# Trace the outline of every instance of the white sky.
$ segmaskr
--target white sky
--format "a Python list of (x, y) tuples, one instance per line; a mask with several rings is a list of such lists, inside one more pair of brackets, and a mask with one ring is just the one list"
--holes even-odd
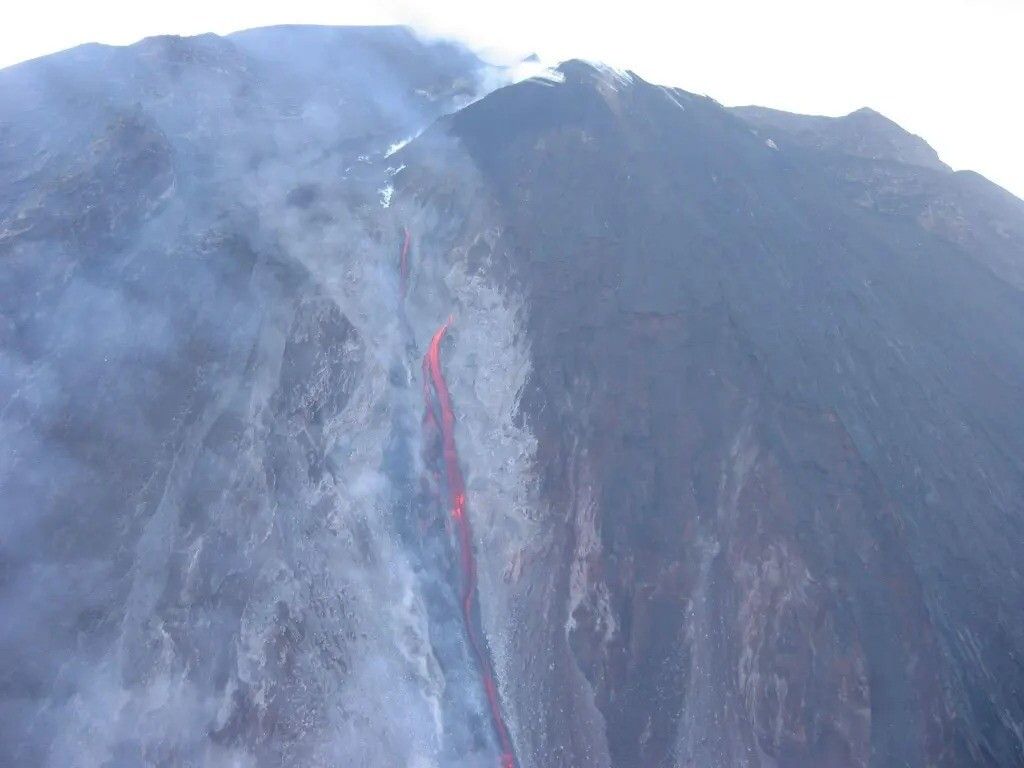
[(868, 105), (928, 140), (952, 167), (975, 169), (1024, 198), (1024, 0), (632, 0), (614, 3), (525, 0), (489, 4), (486, 0), (333, 0), (283, 0), (238, 2), (211, 0), (12, 0), (0, 13), (0, 67), (90, 41), (125, 45), (152, 34), (221, 32), (279, 23), (355, 24), (406, 23), (439, 35), (454, 36), (493, 56), (535, 52), (548, 61), (579, 56), (634, 70), (648, 80), (707, 94), (728, 105), (754, 103), (798, 112), (837, 115)]

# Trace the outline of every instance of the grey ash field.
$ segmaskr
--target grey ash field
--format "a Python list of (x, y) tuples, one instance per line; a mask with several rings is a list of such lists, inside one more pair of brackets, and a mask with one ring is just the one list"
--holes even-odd
[[(0, 766), (146, 766), (497, 767), (503, 747), (482, 679), (492, 669), (496, 702), (519, 768), (934, 768), (1024, 764), (1024, 203), (976, 174), (950, 171), (924, 141), (867, 108), (841, 118), (804, 117), (756, 107), (728, 109), (707, 98), (578, 61), (520, 83), (455, 44), (422, 41), (405, 29), (279, 27), (219, 37), (153, 38), (123, 49), (91, 45), (0, 70)], [(441, 396), (421, 366), (435, 331), (452, 317), (440, 348), (476, 565), (471, 598), (448, 503)]]

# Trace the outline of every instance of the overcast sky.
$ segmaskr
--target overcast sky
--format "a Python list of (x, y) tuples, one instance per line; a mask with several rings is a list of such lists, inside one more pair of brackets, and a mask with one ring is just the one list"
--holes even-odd
[(238, 29), (281, 23), (357, 24), (406, 23), (433, 34), (457, 37), (494, 56), (536, 52), (548, 61), (580, 56), (634, 71), (649, 80), (707, 94), (728, 105), (757, 104), (806, 113), (840, 115), (868, 105), (928, 140), (950, 166), (977, 170), (1024, 198), (1024, 98), (1024, 0), (629, 0), (615, 3), (520, 0), (492, 4), (479, 0), (260, 1), (174, 0), (122, 2), (115, 0), (21, 0), (7, 4), (0, 16), (0, 67), (89, 41), (124, 45), (153, 34), (227, 33)]

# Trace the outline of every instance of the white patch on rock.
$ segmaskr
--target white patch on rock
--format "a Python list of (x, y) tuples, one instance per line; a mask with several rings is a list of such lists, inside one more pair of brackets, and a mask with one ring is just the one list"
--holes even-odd
[(410, 136), (391, 144), (387, 149), (384, 154), (385, 159), (390, 157), (407, 145), (414, 137)]
[(668, 99), (682, 110), (685, 111), (686, 108), (682, 101), (687, 97), (682, 93), (667, 87), (661, 86), (660, 88), (665, 94)]

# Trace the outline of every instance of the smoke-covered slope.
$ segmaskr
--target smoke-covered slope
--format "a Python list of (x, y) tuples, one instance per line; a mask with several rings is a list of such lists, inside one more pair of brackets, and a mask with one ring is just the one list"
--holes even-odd
[(248, 32), (227, 38), (153, 39), (125, 49), (89, 46), (0, 72), (0, 139), (4, 169), (0, 193), (2, 460), (2, 588), (0, 752), (14, 765), (395, 765), (432, 753), (437, 718), (415, 580), (400, 545), (381, 513), (390, 489), (382, 473), (389, 371), (381, 351), (393, 332), (392, 274), (376, 264), (383, 232), (395, 236), (380, 201), (391, 176), (385, 151), (473, 96), (489, 70), (463, 49), (421, 43), (405, 30), (286, 28)]
[(216, 37), (150, 40), (126, 49), (84, 48), (0, 72), (0, 277), (2, 281), (0, 522), (0, 747), (20, 765), (496, 765), (509, 750), (518, 766), (1008, 766), (1024, 764), (1024, 590), (1015, 557), (1023, 536), (1024, 204), (975, 175), (950, 172), (924, 142), (867, 109), (836, 120), (747, 108), (727, 111), (713, 101), (578, 62), (464, 105), (500, 76), (460, 49), (422, 43), (404, 31), (283, 28)]

